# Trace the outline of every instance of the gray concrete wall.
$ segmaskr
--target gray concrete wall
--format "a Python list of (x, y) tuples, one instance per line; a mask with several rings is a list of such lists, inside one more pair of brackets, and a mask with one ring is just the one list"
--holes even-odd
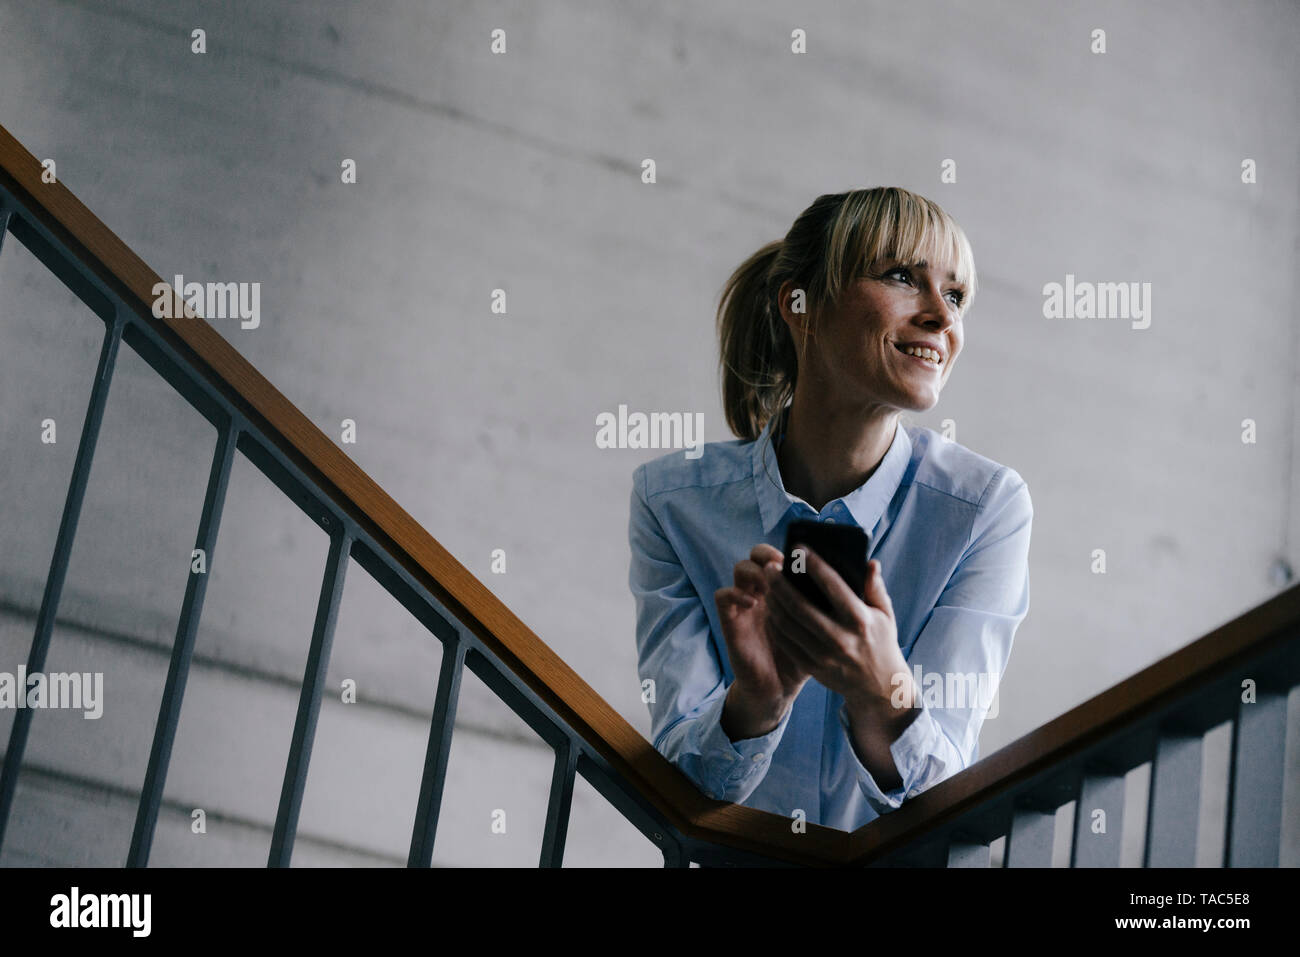
[[(1298, 8), (1287, 2), (1048, 5), (1033, 3), (517, 3), (0, 1), (0, 121), (165, 279), (261, 282), (261, 325), (212, 324), (329, 436), (353, 418), (358, 440), (343, 449), (644, 734), (626, 570), (630, 471), (659, 451), (597, 449), (594, 416), (618, 409), (704, 412), (707, 441), (729, 439), (718, 400), (713, 313), (726, 274), (821, 193), (877, 184), (906, 185), (940, 201), (969, 231), (982, 278), (962, 360), (937, 408), (911, 419), (932, 428), (953, 419), (959, 442), (1019, 470), (1035, 498), (1031, 605), (981, 749), (985, 755), (1264, 600), (1285, 584), (1275, 566), (1300, 567), (1295, 263), (1300, 232)], [(184, 585), (215, 433), (125, 348), (112, 391), (47, 670), (104, 670), (109, 704), (102, 721), (38, 715), (15, 813), (23, 822), (0, 862), (121, 862)], [(156, 863), (256, 863), (264, 858), (326, 551), (325, 536), (242, 459), (236, 461), (155, 854)], [(360, 704), (325, 703), (304, 808), (299, 863), (402, 862), (439, 661), (437, 645), (355, 565), (348, 574), (329, 680), (356, 679)], [(101, 332), (99, 323), (11, 237), (0, 262), (0, 671), (24, 660), (76, 448)], [(551, 763), (539, 740), (471, 677), (466, 682), (436, 863), (534, 863)], [(1152, 322), (1044, 319), (1042, 287), (1069, 274), (1081, 280), (1152, 283)], [(652, 848), (580, 782), (569, 863), (654, 864)], [(192, 807), (211, 815), (202, 842), (187, 831)], [(1295, 734), (1291, 735), (1289, 800), (1300, 794)], [(1300, 861), (1296, 821), (1288, 822), (1287, 861)], [(506, 55), (488, 52), (493, 28), (507, 31)], [(807, 30), (808, 53), (789, 52), (793, 29)], [(643, 158), (657, 160), (658, 183), (640, 182)], [(57, 444), (40, 443), (44, 418), (57, 420)], [(340, 183), (342, 160), (357, 161), (357, 183)], [(508, 292), (507, 315), (489, 309), (496, 287)], [(507, 810), (507, 834), (490, 833), (495, 808)], [(1093, 29), (1106, 30), (1107, 53), (1089, 52)], [(192, 29), (206, 30), (207, 53), (191, 53)], [(1240, 182), (1244, 158), (1257, 162), (1258, 183)], [(939, 181), (944, 159), (957, 161), (957, 183)], [(1244, 418), (1257, 421), (1258, 442), (1242, 444)], [(1095, 548), (1107, 551), (1107, 574), (1090, 570)], [(507, 554), (506, 574), (490, 569), (495, 548)]]

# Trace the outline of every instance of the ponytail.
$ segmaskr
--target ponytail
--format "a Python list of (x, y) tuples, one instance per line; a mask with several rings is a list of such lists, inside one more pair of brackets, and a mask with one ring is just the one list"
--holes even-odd
[(770, 286), (774, 266), (785, 244), (778, 240), (767, 243), (740, 265), (727, 280), (718, 309), (718, 326), (723, 407), (727, 424), (736, 435), (747, 440), (757, 438), (769, 418), (781, 409), (793, 396), (797, 365), (794, 343), (789, 331), (776, 308), (775, 299), (777, 291)]

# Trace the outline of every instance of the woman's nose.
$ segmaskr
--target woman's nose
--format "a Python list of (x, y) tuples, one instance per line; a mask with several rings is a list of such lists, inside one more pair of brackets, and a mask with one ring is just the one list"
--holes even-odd
[(939, 289), (930, 289), (923, 295), (923, 306), (927, 318), (935, 319), (942, 323), (941, 328), (946, 328), (955, 322), (955, 310)]

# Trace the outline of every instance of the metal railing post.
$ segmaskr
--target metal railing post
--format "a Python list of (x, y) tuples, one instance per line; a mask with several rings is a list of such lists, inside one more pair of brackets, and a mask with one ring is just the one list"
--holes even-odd
[(1195, 865), (1204, 737), (1198, 734), (1180, 732), (1174, 729), (1162, 729), (1152, 761), (1144, 854), (1144, 867), (1191, 867)]
[[(67, 494), (27, 664), (27, 675), (43, 671), (86, 489), (126, 317), (119, 312), (108, 326), (102, 344), (90, 400), (82, 430), (72, 476)], [(33, 715), (33, 708), (21, 708), (16, 710), (0, 778), (0, 849), (4, 846), (5, 833), (15, 794), (17, 781)], [(18, 694), (27, 695), (26, 687), (17, 689)]]
[(127, 867), (143, 867), (147, 865), (179, 718), (208, 580), (212, 567), (213, 555), (235, 452), (238, 429), (229, 423), (218, 435), (199, 524), (196, 547), (203, 552), (205, 568), (200, 574), (193, 571), (192, 560), (159, 713), (127, 862)]
[[(1125, 776), (1104, 770), (1085, 767), (1078, 799), (1076, 803), (1070, 863), (1070, 867), (1119, 867), (1120, 860), (1125, 784)], [(1100, 830), (1094, 829), (1097, 824), (1102, 825)]]
[(577, 766), (577, 748), (566, 738), (555, 750), (555, 760), (540, 861), (540, 867), (557, 868), (562, 866)]
[(459, 633), (444, 643), (439, 682), (426, 750), (426, 756), (408, 860), (408, 867), (427, 867), (431, 865), (459, 693), (467, 648), (465, 640)]
[(991, 864), (991, 849), (990, 844), (968, 839), (953, 839), (949, 845), (946, 864), (950, 868), (989, 868)]
[(1227, 867), (1278, 867), (1280, 858), (1282, 801), (1285, 749), (1287, 694), (1259, 687), (1255, 702), (1240, 702), (1232, 733), (1224, 860)]
[(1046, 810), (1032, 804), (1017, 804), (1013, 810), (1011, 827), (1006, 837), (1004, 866), (1009, 868), (1016, 867), (1051, 867), (1055, 832), (1055, 810)]
[(337, 528), (332, 533), (300, 699), (267, 866), (289, 867), (307, 774), (338, 610), (353, 538), (345, 529)]
[(691, 863), (688, 855), (678, 842), (669, 838), (662, 841), (661, 848), (664, 859), (664, 868), (689, 868)]

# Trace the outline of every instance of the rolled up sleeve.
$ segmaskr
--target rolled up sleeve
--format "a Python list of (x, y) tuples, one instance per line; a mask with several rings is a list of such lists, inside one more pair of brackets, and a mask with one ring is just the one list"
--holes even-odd
[(634, 471), (629, 523), (630, 565), (628, 583), (636, 604), (636, 635), (639, 675), (644, 688), (646, 679), (654, 681), (648, 703), (651, 717), (653, 746), (684, 773), (703, 793), (716, 799), (736, 803), (745, 800), (762, 781), (790, 719), (789, 709), (776, 728), (764, 736), (732, 742), (720, 724), (728, 686), (710, 634), (710, 625), (705, 606), (647, 501), (643, 466)]
[[(996, 691), (1006, 668), (1017, 628), (1028, 612), (1030, 596), (1028, 560), (1033, 510), (1027, 485), (1015, 470), (1004, 466), (994, 475), (980, 500), (970, 541), (907, 658), (914, 674), (920, 666), (920, 712), (890, 747), (902, 785), (884, 792), (850, 747), (859, 785), (868, 802), (881, 815), (900, 806), (903, 802), (969, 766), (975, 759), (981, 727), (997, 703)], [(842, 706), (838, 714), (845, 733), (852, 739), (847, 709)]]

